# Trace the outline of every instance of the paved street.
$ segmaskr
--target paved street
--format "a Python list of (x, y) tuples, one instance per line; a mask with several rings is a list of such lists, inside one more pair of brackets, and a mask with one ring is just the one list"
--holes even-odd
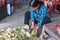
[(19, 5), (22, 7), (16, 9), (15, 11), (17, 12), (14, 12), (14, 14), (10, 16), (8, 16), (2, 20), (0, 22), (0, 29), (5, 28), (13, 27), (17, 27), (20, 26), (20, 27), (24, 26), (24, 11), (25, 13), (28, 9), (28, 6), (27, 5), (23, 6)]

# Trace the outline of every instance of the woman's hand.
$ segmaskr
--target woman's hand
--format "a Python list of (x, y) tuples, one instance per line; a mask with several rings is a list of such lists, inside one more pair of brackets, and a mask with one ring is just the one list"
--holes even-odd
[(36, 35), (38, 30), (38, 25), (36, 23)]
[(32, 22), (31, 29), (35, 28), (34, 27), (34, 22)]
[(34, 27), (34, 22), (32, 22), (30, 33), (31, 33)]

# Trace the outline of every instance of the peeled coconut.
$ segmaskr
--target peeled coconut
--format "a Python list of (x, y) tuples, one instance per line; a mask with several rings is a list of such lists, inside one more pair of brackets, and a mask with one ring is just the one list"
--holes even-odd
[(29, 39), (30, 37), (30, 36), (29, 32), (26, 32), (26, 35)]

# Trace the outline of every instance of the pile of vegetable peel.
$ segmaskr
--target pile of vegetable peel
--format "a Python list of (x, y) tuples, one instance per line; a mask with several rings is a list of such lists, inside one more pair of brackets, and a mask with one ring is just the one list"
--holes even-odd
[[(32, 37), (27, 38), (29, 37), (27, 36), (24, 28), (18, 27), (16, 28), (12, 28), (4, 29), (0, 29), (0, 40), (31, 40), (29, 39), (33, 40), (35, 39), (32, 39)], [(37, 40), (37, 39), (36, 38), (36, 40)]]

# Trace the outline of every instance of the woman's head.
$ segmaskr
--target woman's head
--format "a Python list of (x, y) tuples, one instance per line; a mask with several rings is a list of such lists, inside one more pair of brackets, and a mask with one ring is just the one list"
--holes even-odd
[(39, 1), (38, 0), (34, 0), (30, 3), (32, 4), (30, 5), (33, 9), (34, 10), (38, 10), (39, 6)]
[(32, 10), (38, 10), (41, 6), (41, 5), (45, 4), (41, 1), (37, 0), (33, 0), (30, 2), (30, 6), (34, 9)]

